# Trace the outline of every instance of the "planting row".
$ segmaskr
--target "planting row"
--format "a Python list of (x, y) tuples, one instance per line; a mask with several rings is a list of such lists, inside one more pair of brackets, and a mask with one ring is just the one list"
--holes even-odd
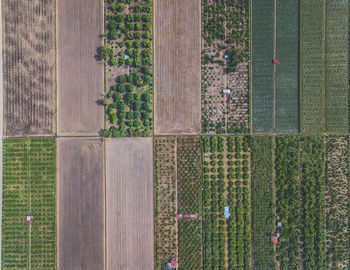
[[(162, 234), (160, 229), (156, 231), (157, 244), (156, 253), (157, 267), (162, 267), (173, 258), (178, 258), (180, 269), (244, 269), (273, 269), (278, 266), (282, 269), (344, 269), (349, 263), (349, 175), (349, 136), (288, 136), (243, 136), (180, 137), (176, 139), (172, 137), (156, 138), (156, 156), (155, 163), (156, 185), (156, 228), (163, 224), (167, 225), (163, 220), (171, 220), (172, 227)], [(169, 247), (168, 238), (173, 243), (170, 248), (162, 249), (162, 240), (165, 247)], [(163, 193), (158, 192), (162, 186), (166, 188)], [(176, 196), (174, 189), (177, 184)]]
[(56, 142), (52, 139), (33, 139), (29, 140), (21, 139), (8, 139), (4, 141), (3, 169), (3, 196), (2, 219), (2, 269), (56, 269), (56, 152)]

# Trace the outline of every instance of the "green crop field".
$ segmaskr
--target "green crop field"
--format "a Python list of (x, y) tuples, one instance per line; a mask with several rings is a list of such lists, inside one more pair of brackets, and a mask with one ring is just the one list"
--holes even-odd
[(323, 75), (324, 77), (323, 54), (323, 47), (324, 29), (323, 24), (324, 12), (324, 8), (319, 0), (306, 0), (301, 2), (301, 23), (300, 36), (301, 48), (300, 57), (301, 79), (301, 88), (300, 92), (301, 97), (300, 112), (300, 128), (302, 132), (321, 132), (324, 130), (325, 118), (325, 93)]
[(274, 254), (273, 246), (270, 241), (269, 237), (274, 228), (274, 203), (273, 180), (273, 137), (253, 137), (252, 140), (251, 168), (252, 186), (252, 237), (254, 269), (261, 270), (275, 269)]
[(274, 97), (273, 84), (273, 66), (272, 61), (274, 54), (274, 0), (253, 0), (252, 3), (252, 80), (252, 129), (254, 133), (272, 132), (273, 128), (273, 101)]
[[(56, 269), (56, 152), (56, 141), (53, 139), (5, 139), (3, 145), (3, 200), (2, 217), (3, 221), (2, 226), (2, 269)], [(32, 225), (26, 224), (26, 214), (33, 215)]]
[[(249, 137), (204, 137), (202, 141), (203, 157), (203, 176), (204, 180), (203, 185), (203, 209), (204, 255), (204, 269), (227, 269), (228, 266), (233, 269), (250, 269), (251, 263), (251, 231), (250, 182), (250, 152)], [(230, 218), (225, 218), (223, 214), (225, 206), (229, 206), (231, 214)]]
[(298, 132), (299, 126), (299, 67), (299, 3), (295, 0), (277, 0), (277, 56), (279, 60), (279, 64), (277, 65), (276, 84), (276, 112), (275, 127), (277, 132)]
[(339, 0), (335, 1), (327, 1), (326, 10), (326, 20), (325, 24), (326, 28), (325, 45), (325, 75), (326, 97), (326, 132), (347, 132), (349, 124), (348, 115), (349, 117), (348, 84), (348, 37), (349, 27), (348, 23), (349, 17), (349, 12), (348, 7), (350, 3), (346, 0)]

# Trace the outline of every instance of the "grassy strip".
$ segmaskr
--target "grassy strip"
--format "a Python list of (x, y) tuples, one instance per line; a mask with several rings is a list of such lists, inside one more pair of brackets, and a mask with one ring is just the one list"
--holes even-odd
[(253, 0), (252, 3), (252, 127), (254, 133), (273, 132), (273, 99), (274, 95), (273, 82), (273, 67), (272, 60), (274, 56), (274, 0)]
[(301, 2), (301, 20), (302, 22), (300, 32), (301, 51), (300, 52), (301, 84), (301, 89), (300, 93), (301, 97), (300, 112), (300, 128), (302, 132), (322, 132), (324, 129), (324, 119), (325, 115), (324, 100), (324, 82), (323, 71), (324, 67), (323, 54), (323, 39), (324, 35), (323, 22), (323, 0), (321, 5), (319, 0), (306, 0)]
[(298, 77), (299, 55), (299, 1), (293, 0), (277, 0), (277, 56), (279, 60), (279, 64), (277, 65), (276, 84), (276, 132), (298, 132), (299, 126), (299, 103), (298, 99), (299, 95)]
[(268, 270), (275, 269), (274, 254), (273, 246), (270, 240), (270, 235), (272, 231), (274, 231), (274, 206), (273, 175), (273, 146), (272, 137), (252, 137), (251, 170), (252, 206), (252, 231), (253, 257), (254, 269), (261, 270)]
[(326, 8), (326, 28), (325, 51), (325, 75), (326, 97), (326, 131), (331, 132), (348, 132), (348, 117), (349, 113), (348, 104), (348, 40), (349, 27), (348, 22), (349, 17), (348, 6), (349, 5), (348, 0), (338, 0), (336, 1), (327, 1)]

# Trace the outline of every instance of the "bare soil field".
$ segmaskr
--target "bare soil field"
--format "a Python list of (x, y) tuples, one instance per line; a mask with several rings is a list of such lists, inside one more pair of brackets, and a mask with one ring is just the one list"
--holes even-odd
[(54, 46), (55, 41), (54, 26), (55, 19), (54, 14), (55, 0), (49, 0), (45, 1), (39, 0), (18, 0), (14, 1), (10, 0), (3, 0), (4, 44), (4, 76), (5, 128), (4, 133), (9, 136), (24, 135), (51, 135), (55, 133), (55, 76), (54, 67), (55, 63)]
[(154, 12), (155, 16), (154, 21), (154, 56), (155, 96), (155, 134), (198, 134), (201, 130), (201, 0), (184, 0), (180, 1), (172, 0), (163, 0), (154, 2)]
[(140, 138), (138, 139), (107, 139), (106, 144), (106, 205), (106, 220), (107, 262), (107, 268), (110, 270), (116, 270), (123, 269), (128, 270), (141, 269), (154, 269), (153, 250), (153, 208), (152, 195), (153, 191), (152, 182), (152, 138)]
[(58, 135), (96, 135), (104, 128), (104, 107), (98, 104), (98, 100), (102, 100), (104, 91), (103, 72), (103, 62), (97, 61), (97, 49), (103, 44), (103, 38), (102, 36), (104, 27), (103, 6), (103, 0), (78, 0), (74, 1), (66, 0), (57, 1), (57, 62), (58, 92), (57, 96), (58, 100)]
[(104, 269), (105, 243), (104, 239), (105, 233), (104, 198), (104, 184), (103, 143), (102, 139), (58, 139), (58, 229), (58, 270), (65, 270), (69, 269), (76, 270), (89, 270)]

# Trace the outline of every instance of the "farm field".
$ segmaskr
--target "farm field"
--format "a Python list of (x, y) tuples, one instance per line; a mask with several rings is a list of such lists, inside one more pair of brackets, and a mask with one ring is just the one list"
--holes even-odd
[(36, 0), (28, 1), (16, 1), (6, 0), (2, 2), (3, 14), (3, 30), (4, 80), (3, 84), (4, 90), (4, 134), (8, 136), (39, 135), (53, 135), (55, 132), (55, 72), (54, 68), (55, 62), (55, 40), (54, 25), (55, 19), (54, 15), (55, 1), (51, 0), (45, 1)]
[(177, 147), (176, 137), (155, 137), (153, 146), (154, 150), (154, 191), (155, 197), (154, 208), (155, 222), (154, 226), (155, 264), (155, 269), (164, 269), (166, 265), (173, 257), (177, 257), (178, 247), (177, 222), (176, 218), (177, 210), (177, 181), (176, 158), (176, 145)]
[[(223, 1), (203, 0), (202, 3), (202, 110), (202, 132), (219, 134), (230, 133), (247, 133), (249, 130), (250, 113), (249, 102), (249, 59), (250, 42), (249, 33), (249, 1)], [(231, 94), (223, 94), (222, 89), (230, 89)]]
[(110, 139), (106, 141), (106, 192), (107, 240), (107, 265), (108, 269), (137, 269), (141, 264), (144, 269), (154, 269), (153, 250), (153, 237), (152, 176), (152, 169), (153, 165), (152, 156), (152, 138), (140, 139)]
[(202, 1), (185, 0), (183, 1), (163, 0), (165, 1), (155, 1), (154, 12), (154, 23), (155, 27), (154, 40), (154, 89), (155, 93), (154, 98), (154, 132), (156, 135), (165, 134), (199, 134), (201, 131), (201, 12), (200, 6)]
[(252, 137), (251, 148), (251, 198), (252, 216), (251, 221), (252, 225), (252, 244), (254, 269), (261, 270), (276, 269), (276, 265), (274, 259), (274, 247), (269, 238), (270, 234), (274, 231), (274, 222), (275, 210), (273, 176), (273, 137), (267, 137)]
[(73, 269), (104, 269), (105, 265), (105, 195), (103, 143), (102, 139), (62, 138), (64, 139), (58, 139), (58, 226), (58, 239), (57, 243), (58, 257), (58, 270)]
[(336, 1), (327, 1), (326, 6), (325, 25), (326, 29), (325, 36), (325, 76), (326, 98), (326, 123), (325, 128), (327, 132), (348, 132), (349, 128), (349, 104), (348, 99), (349, 95), (348, 91), (349, 83), (348, 79), (349, 69), (348, 65), (349, 61), (348, 51), (349, 37), (349, 2), (344, 0), (340, 0)]
[(345, 269), (349, 264), (349, 225), (347, 221), (344, 217), (349, 216), (349, 181), (348, 177), (349, 173), (349, 137), (347, 136), (332, 135), (326, 137), (325, 147), (326, 159), (326, 196), (325, 200), (326, 214), (326, 241), (325, 245), (326, 249), (326, 256), (325, 265), (330, 269)]
[(106, 1), (105, 16), (106, 31), (105, 38), (105, 45), (101, 48), (100, 57), (105, 60), (106, 91), (103, 103), (107, 117), (105, 127), (104, 136), (109, 137), (120, 137), (129, 136), (134, 137), (147, 136), (153, 132), (153, 65), (152, 58), (153, 54), (152, 41), (152, 1), (146, 0), (139, 1), (133, 0), (126, 2), (116, 4), (115, 1)]
[(277, 0), (277, 23), (276, 27), (277, 43), (276, 42), (277, 56), (279, 60), (276, 72), (276, 104), (275, 127), (276, 132), (295, 133), (299, 131), (299, 49), (299, 1), (291, 0), (286, 1), (282, 0)]
[(178, 257), (179, 264), (183, 270), (199, 269), (203, 269), (202, 228), (202, 222), (201, 218), (202, 212), (202, 170), (202, 157), (200, 137), (180, 137), (177, 141), (177, 189), (178, 213), (183, 215), (188, 214), (198, 214), (198, 219), (191, 219), (183, 218), (178, 221)]
[(300, 35), (300, 63), (301, 75), (300, 82), (301, 86), (300, 93), (300, 132), (321, 132), (324, 130), (325, 122), (325, 98), (324, 75), (324, 65), (323, 61), (324, 51), (324, 44), (323, 39), (325, 34), (323, 29), (324, 11), (324, 7), (318, 0), (307, 0), (301, 2), (300, 9), (301, 22)]
[(104, 87), (103, 62), (97, 60), (97, 49), (102, 45), (103, 41), (102, 35), (104, 30), (103, 11), (103, 0), (87, 1), (80, 0), (78, 1), (63, 0), (57, 2), (57, 94), (57, 116), (58, 135), (97, 135), (104, 129), (104, 111), (103, 106), (99, 105), (99, 101), (103, 98)]
[(252, 28), (251, 32), (252, 40), (252, 119), (252, 133), (271, 133), (274, 128), (274, 87), (273, 85), (274, 73), (272, 61), (274, 57), (274, 0), (252, 0)]
[(278, 220), (282, 223), (282, 227), (277, 228), (277, 232), (281, 235), (277, 250), (278, 257), (282, 269), (319, 269), (325, 267), (325, 222), (326, 218), (325, 203), (325, 176), (324, 172), (325, 168), (324, 136), (298, 136), (290, 137), (286, 137), (278, 137), (276, 145), (276, 187), (277, 191), (276, 204)]
[[(2, 248), (1, 269), (56, 269), (56, 139), (6, 139), (3, 143), (3, 190), (2, 213)], [(29, 226), (26, 222), (26, 217), (29, 214), (34, 217)]]
[[(222, 269), (232, 268), (237, 269), (251, 269), (251, 234), (250, 223), (251, 219), (250, 190), (250, 152), (249, 137), (205, 137), (202, 139), (203, 159), (203, 214), (204, 248), (205, 252), (204, 257), (204, 269), (213, 269), (217, 268)], [(226, 219), (223, 214), (225, 206), (230, 208), (231, 216)]]

